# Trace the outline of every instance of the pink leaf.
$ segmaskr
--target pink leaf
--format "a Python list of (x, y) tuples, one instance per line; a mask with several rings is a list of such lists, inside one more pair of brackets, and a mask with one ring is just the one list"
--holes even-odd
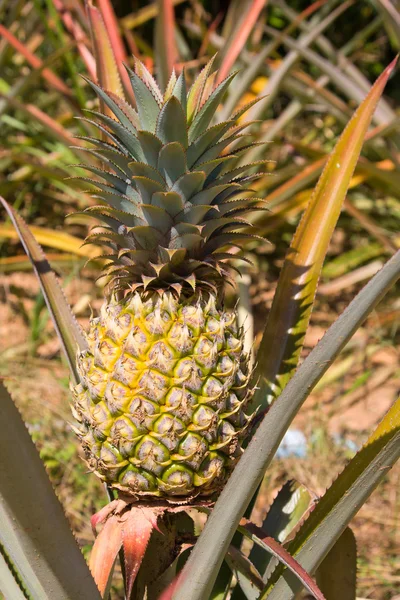
[(64, 4), (62, 0), (53, 0), (54, 5), (64, 23), (65, 26), (77, 43), (77, 47), (83, 61), (90, 75), (91, 79), (96, 80), (96, 64), (93, 56), (85, 44), (86, 40), (86, 36), (79, 24), (73, 17), (71, 13)]
[(263, 530), (252, 523), (242, 518), (242, 522), (246, 522), (245, 528), (253, 535), (260, 539), (266, 547), (268, 547), (272, 554), (300, 579), (306, 589), (313, 595), (316, 600), (325, 600), (325, 598), (315, 581), (309, 574), (291, 554), (278, 542), (273, 538), (265, 535)]
[(253, 0), (253, 1), (248, 11), (244, 16), (242, 21), (230, 41), (218, 73), (217, 84), (224, 80), (229, 73), (233, 65), (244, 46), (259, 16), (261, 11), (266, 4), (266, 0)]
[(134, 103), (134, 98), (130, 81), (129, 75), (123, 64), (128, 64), (128, 58), (125, 49), (124, 44), (117, 19), (112, 4), (110, 0), (98, 0), (99, 8), (102, 15), (109, 38), (110, 43), (114, 54), (118, 70), (126, 92), (130, 98)]
[[(0, 24), (0, 35), (7, 40), (8, 43), (13, 46), (16, 51), (21, 54), (34, 69), (39, 69), (43, 64), (42, 60), (30, 51), (28, 47), (19, 41), (7, 28)], [(42, 75), (45, 80), (60, 92), (68, 96), (71, 96), (71, 91), (57, 75), (48, 68), (44, 68), (42, 71)]]
[[(155, 516), (151, 509), (143, 509), (132, 507), (124, 524), (122, 535), (125, 563), (127, 598), (131, 597), (133, 585), (141, 564), (154, 527)], [(149, 520), (147, 512), (152, 515)]]
[(122, 544), (122, 530), (123, 524), (118, 516), (111, 516), (106, 522), (101, 532), (98, 536), (94, 544), (91, 554), (89, 564), (90, 569), (101, 594), (103, 598), (108, 587), (112, 574), (113, 567), (118, 553)]

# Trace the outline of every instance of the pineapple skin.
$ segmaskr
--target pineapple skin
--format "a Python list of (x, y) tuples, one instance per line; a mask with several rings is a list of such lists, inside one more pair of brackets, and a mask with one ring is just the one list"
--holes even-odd
[(73, 387), (74, 405), (73, 412), (80, 426), (76, 430), (81, 441), (90, 469), (110, 486), (136, 497), (178, 497), (187, 500), (196, 496), (209, 496), (221, 489), (241, 454), (240, 443), (252, 418), (244, 412), (252, 393), (248, 388), (249, 362), (243, 351), (243, 332), (238, 328), (235, 314), (219, 310), (214, 294), (204, 293), (188, 299), (177, 299), (172, 292), (145, 294), (136, 292), (120, 302), (114, 298), (103, 304), (99, 318), (92, 318), (87, 338), (90, 350), (78, 355), (77, 363), (82, 383)]

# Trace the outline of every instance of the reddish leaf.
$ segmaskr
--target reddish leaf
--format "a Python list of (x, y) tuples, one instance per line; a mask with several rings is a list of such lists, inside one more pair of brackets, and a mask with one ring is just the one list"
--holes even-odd
[[(34, 54), (10, 32), (7, 28), (0, 24), (0, 35), (7, 40), (9, 44), (13, 46), (15, 50), (21, 54), (33, 68), (37, 69), (41, 67), (43, 63), (41, 59)], [(62, 93), (69, 96), (71, 95), (71, 91), (58, 76), (53, 73), (49, 68), (45, 68), (42, 72), (43, 78), (56, 89)]]
[[(93, 46), (96, 62), (97, 81), (103, 89), (114, 93), (121, 97), (124, 97), (120, 76), (116, 60), (108, 33), (102, 14), (93, 4), (90, 0), (87, 4)], [(112, 116), (111, 111), (101, 102), (103, 112)]]
[(141, 564), (155, 524), (156, 518), (152, 510), (144, 508), (136, 508), (132, 507), (124, 524), (122, 534), (125, 563), (127, 598), (131, 597), (133, 585)]
[(73, 17), (71, 13), (64, 4), (62, 0), (53, 0), (54, 5), (64, 23), (65, 27), (76, 41), (78, 50), (84, 63), (90, 75), (91, 79), (96, 80), (96, 65), (95, 60), (85, 43), (86, 37), (85, 33), (78, 23)]
[(130, 98), (134, 103), (134, 98), (128, 73), (123, 64), (128, 64), (128, 58), (125, 49), (123, 40), (120, 31), (118, 22), (112, 4), (109, 0), (98, 0), (98, 4), (107, 30), (112, 50), (114, 54), (118, 70), (126, 92)]
[(100, 523), (104, 523), (106, 520), (117, 507), (120, 501), (117, 500), (112, 501), (95, 514), (90, 519), (93, 532), (96, 536), (97, 532), (97, 525)]
[(325, 598), (315, 581), (307, 572), (289, 553), (282, 545), (273, 538), (266, 535), (263, 530), (252, 523), (243, 519), (241, 522), (246, 521), (244, 528), (254, 536), (263, 542), (264, 545), (270, 550), (272, 554), (298, 577), (302, 582), (305, 588), (314, 596), (316, 600), (325, 600)]
[(175, 591), (177, 587), (180, 582), (180, 575), (178, 575), (163, 592), (159, 598), (158, 600), (173, 600), (173, 596)]
[(247, 12), (243, 17), (239, 25), (235, 30), (233, 35), (227, 46), (221, 65), (219, 69), (216, 83), (218, 84), (226, 78), (235, 62), (239, 54), (243, 48), (259, 16), (261, 11), (266, 4), (266, 0), (253, 0)]
[(164, 91), (167, 85), (175, 64), (177, 56), (177, 51), (175, 41), (175, 20), (173, 2), (170, 0), (158, 0), (159, 11), (156, 23), (156, 28), (155, 45), (158, 71), (157, 72), (159, 86)]
[(92, 551), (89, 562), (90, 569), (101, 594), (104, 598), (109, 585), (112, 574), (113, 567), (117, 556), (122, 544), (122, 530), (123, 524), (118, 516), (111, 516), (106, 522), (101, 532), (96, 539)]

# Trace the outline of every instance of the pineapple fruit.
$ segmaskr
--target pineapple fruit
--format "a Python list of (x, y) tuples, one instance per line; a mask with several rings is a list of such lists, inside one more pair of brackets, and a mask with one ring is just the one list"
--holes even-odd
[(88, 235), (87, 242), (100, 244), (105, 250), (106, 298), (98, 318), (92, 318), (87, 338), (89, 349), (76, 357), (81, 383), (73, 387), (74, 415), (79, 425), (77, 431), (91, 469), (110, 486), (135, 497), (172, 499), (183, 503), (195, 497), (210, 496), (220, 490), (241, 454), (241, 444), (251, 420), (245, 409), (251, 397), (249, 361), (243, 350), (243, 332), (238, 326), (236, 313), (224, 311), (223, 284), (232, 280), (232, 267), (226, 262), (241, 255), (228, 253), (253, 236), (240, 230), (251, 225), (242, 216), (265, 206), (245, 185), (258, 174), (245, 175), (249, 168), (239, 164), (241, 153), (249, 147), (238, 120), (250, 106), (243, 107), (226, 122), (209, 125), (234, 74), (214, 88), (211, 60), (187, 92), (185, 76), (172, 74), (164, 96), (145, 67), (138, 61), (129, 73), (137, 105), (135, 109), (119, 97), (89, 82), (99, 97), (104, 111), (95, 113), (93, 123), (102, 133), (102, 139), (87, 138), (96, 148), (88, 151), (99, 157), (108, 170), (85, 166), (104, 181), (91, 181), (98, 188), (94, 196), (103, 203), (85, 210), (100, 221), (100, 230)]

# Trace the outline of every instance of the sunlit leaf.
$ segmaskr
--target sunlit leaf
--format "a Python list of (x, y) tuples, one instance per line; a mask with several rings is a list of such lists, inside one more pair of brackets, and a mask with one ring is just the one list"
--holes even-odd
[(45, 300), (74, 378), (76, 382), (79, 382), (79, 376), (76, 369), (76, 354), (78, 350), (83, 350), (87, 348), (87, 344), (80, 327), (72, 313), (61, 288), (40, 246), (22, 218), (18, 214), (4, 199), (0, 197), (0, 201), (7, 212), (12, 221), (26, 252), (32, 263), (40, 283)]
[(318, 568), (316, 575), (316, 579), (319, 586), (325, 596), (326, 600), (356, 600), (357, 593), (357, 546), (355, 537), (350, 527), (347, 527), (326, 556)]
[(352, 176), (361, 150), (364, 137), (376, 106), (388, 79), (395, 66), (395, 60), (378, 79), (346, 128), (330, 156), (293, 238), (282, 269), (274, 299), (260, 346), (259, 357), (254, 376), (258, 381), (258, 388), (254, 398), (254, 405), (265, 407), (278, 395), (293, 375), (297, 365), (311, 314), (319, 278), (326, 253)]
[(177, 57), (177, 52), (175, 40), (175, 23), (174, 8), (172, 0), (158, 0), (158, 13), (156, 21), (155, 34), (155, 40), (154, 40), (158, 82), (161, 90), (165, 90), (173, 70)]
[[(76, 600), (81, 597), (90, 600), (100, 600), (100, 596), (81, 552), (71, 531), (66, 517), (49, 480), (45, 469), (23, 421), (6, 388), (0, 383), (0, 421), (7, 424), (0, 437), (0, 542), (22, 579), (31, 600), (53, 600), (57, 598), (68, 600)], [(4, 590), (2, 577), (0, 585), (0, 589)], [(8, 597), (17, 600), (18, 596)]]
[[(117, 96), (124, 97), (124, 94), (120, 76), (109, 35), (101, 13), (93, 4), (91, 0), (88, 0), (87, 7), (91, 31), (93, 49), (96, 61), (97, 81), (102, 88), (108, 91), (115, 93)], [(103, 113), (113, 116), (112, 112), (101, 102)]]

